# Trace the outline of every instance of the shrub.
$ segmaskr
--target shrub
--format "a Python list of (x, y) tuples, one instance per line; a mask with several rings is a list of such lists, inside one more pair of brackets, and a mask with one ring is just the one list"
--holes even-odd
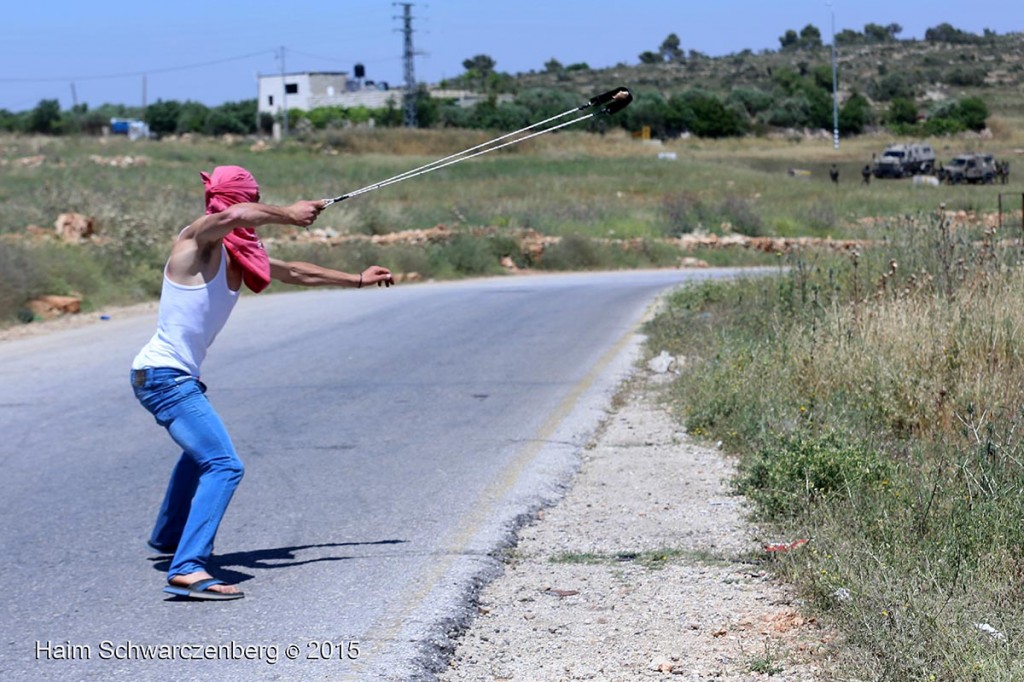
[(987, 106), (981, 98), (977, 97), (967, 97), (960, 101), (957, 113), (957, 117), (968, 129), (978, 131), (984, 129), (989, 113)]
[(912, 125), (916, 123), (917, 119), (917, 106), (913, 100), (905, 97), (896, 97), (891, 101), (887, 116), (887, 121), (891, 124), (905, 124)]
[(966, 87), (972, 87), (983, 86), (985, 83), (986, 72), (984, 67), (976, 66), (977, 67), (957, 66), (944, 73), (943, 80), (947, 83), (951, 85)]
[(580, 235), (570, 235), (563, 238), (557, 243), (547, 247), (537, 265), (541, 268), (551, 270), (577, 270), (596, 269), (608, 267), (611, 260), (599, 243), (587, 237)]
[(844, 104), (839, 113), (839, 128), (844, 135), (855, 134), (860, 134), (866, 126), (873, 122), (873, 113), (870, 104), (866, 98), (858, 93), (854, 93)]
[(799, 127), (807, 125), (811, 118), (811, 104), (807, 97), (800, 95), (788, 97), (779, 102), (767, 112), (765, 117), (768, 124), (780, 127)]
[(916, 95), (916, 83), (913, 76), (903, 71), (889, 73), (876, 80), (872, 80), (868, 85), (868, 93), (874, 100), (887, 101), (897, 98), (913, 99)]
[(817, 504), (839, 495), (857, 498), (892, 477), (893, 466), (877, 452), (836, 432), (817, 435), (799, 432), (779, 436), (760, 448), (751, 460), (744, 464), (735, 483), (737, 491), (757, 503), (759, 515), (773, 520), (804, 513)]
[(467, 234), (458, 234), (447, 243), (431, 247), (430, 253), (431, 259), (439, 270), (451, 272), (458, 275), (479, 275), (496, 272), (500, 266), (486, 240)]
[(730, 93), (728, 99), (729, 103), (736, 103), (741, 105), (750, 116), (755, 116), (769, 109), (774, 102), (774, 98), (771, 94), (753, 86), (740, 86), (733, 89)]

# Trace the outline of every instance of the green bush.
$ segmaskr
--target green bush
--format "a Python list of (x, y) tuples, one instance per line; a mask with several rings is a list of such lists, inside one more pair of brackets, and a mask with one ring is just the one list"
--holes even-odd
[(486, 240), (467, 234), (458, 234), (446, 243), (432, 246), (430, 250), (430, 257), (438, 271), (449, 272), (461, 276), (492, 274), (499, 270), (499, 263)]
[(772, 520), (803, 514), (816, 505), (836, 496), (857, 497), (877, 487), (892, 476), (893, 466), (879, 453), (836, 432), (820, 435), (799, 432), (780, 436), (763, 446), (741, 468), (735, 483), (736, 490), (756, 503), (759, 516)]
[(891, 124), (901, 124), (914, 125), (917, 121), (917, 106), (912, 99), (904, 97), (896, 97), (891, 101), (887, 116), (887, 121)]
[(549, 270), (574, 270), (597, 269), (610, 267), (612, 260), (606, 248), (596, 241), (581, 235), (570, 235), (563, 238), (557, 243), (547, 247), (537, 265), (541, 268)]

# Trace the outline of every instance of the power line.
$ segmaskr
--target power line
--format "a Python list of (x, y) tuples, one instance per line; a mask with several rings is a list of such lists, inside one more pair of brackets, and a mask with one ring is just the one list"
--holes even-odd
[(267, 49), (243, 55), (205, 62), (169, 67), (111, 74), (84, 76), (72, 76), (29, 78), (16, 78), (0, 77), (0, 82), (13, 83), (34, 83), (101, 80), (136, 77), (152, 74), (174, 72), (207, 67), (251, 58), (268, 54), (275, 54), (274, 50)]

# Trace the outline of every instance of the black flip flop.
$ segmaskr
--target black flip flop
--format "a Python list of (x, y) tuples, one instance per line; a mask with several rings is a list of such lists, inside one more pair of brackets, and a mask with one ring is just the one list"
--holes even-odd
[(171, 584), (164, 587), (163, 591), (176, 596), (190, 599), (203, 600), (233, 600), (243, 598), (244, 592), (229, 593), (225, 593), (209, 590), (210, 586), (226, 584), (224, 582), (215, 578), (209, 578), (207, 579), (199, 580), (187, 586)]

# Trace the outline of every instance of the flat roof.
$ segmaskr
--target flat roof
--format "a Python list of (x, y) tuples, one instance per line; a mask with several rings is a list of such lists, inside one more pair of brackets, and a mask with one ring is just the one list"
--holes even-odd
[[(342, 75), (348, 75), (348, 72), (342, 71), (303, 71), (301, 72), (291, 72), (283, 74), (285, 77), (289, 76), (308, 75), (306, 76), (321, 75), (333, 76)], [(281, 77), (282, 73), (273, 73), (265, 74), (259, 73), (258, 77), (262, 78), (267, 77)]]

